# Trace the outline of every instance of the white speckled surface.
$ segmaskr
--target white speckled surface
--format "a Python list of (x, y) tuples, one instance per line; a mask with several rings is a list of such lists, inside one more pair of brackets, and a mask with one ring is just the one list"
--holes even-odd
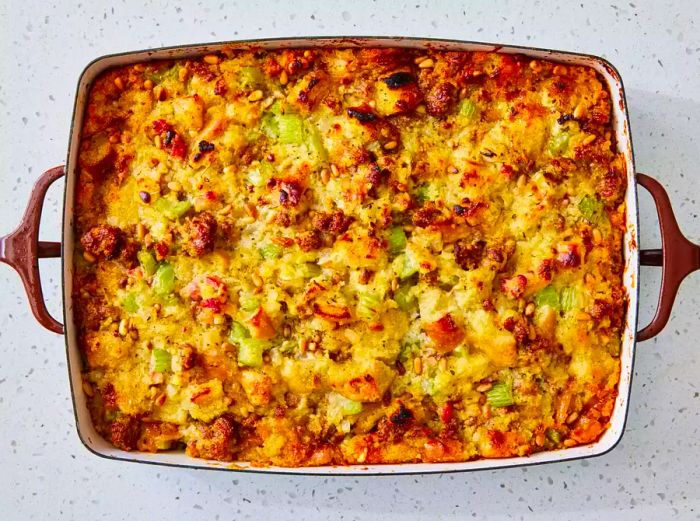
[[(680, 291), (671, 323), (659, 337), (638, 346), (628, 426), (622, 442), (612, 453), (593, 460), (500, 471), (419, 477), (361, 478), (276, 477), (162, 468), (101, 460), (84, 450), (75, 433), (62, 338), (42, 330), (31, 317), (19, 280), (9, 267), (0, 268), (0, 519), (145, 519), (174, 518), (203, 519), (292, 518), (319, 519), (615, 519), (700, 520), (700, 273), (689, 278)], [(658, 2), (530, 2), (371, 2), (356, 0), (339, 7), (301, 0), (253, 6), (250, 2), (51, 2), (11, 0), (0, 4), (0, 235), (9, 232), (21, 216), (32, 183), (40, 172), (64, 160), (76, 78), (88, 60), (105, 53), (183, 43), (277, 36), (358, 34), (427, 36), (493, 41), (602, 54), (618, 67), (626, 84), (638, 169), (657, 177), (668, 189), (685, 233), (700, 241), (700, 144), (696, 125), (700, 120), (700, 16), (696, 1)], [(653, 269), (642, 270), (641, 320), (650, 318), (660, 277)], [(45, 239), (58, 238), (60, 185), (51, 190), (43, 222)], [(642, 196), (642, 248), (658, 245), (658, 234), (649, 196)], [(42, 263), (51, 309), (58, 311), (59, 262), (49, 260)]]

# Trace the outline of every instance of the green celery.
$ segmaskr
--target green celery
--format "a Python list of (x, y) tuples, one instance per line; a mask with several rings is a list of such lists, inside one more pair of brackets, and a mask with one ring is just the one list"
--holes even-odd
[(459, 114), (466, 117), (468, 120), (472, 120), (478, 113), (478, 108), (476, 104), (472, 100), (465, 98), (460, 102), (459, 107)]
[(171, 356), (169, 352), (163, 349), (155, 349), (152, 351), (153, 361), (153, 370), (156, 372), (163, 372), (171, 368)]
[(283, 249), (280, 245), (273, 243), (269, 243), (264, 245), (259, 248), (259, 252), (262, 258), (266, 260), (279, 258), (283, 254)]
[(279, 127), (278, 123), (277, 118), (273, 113), (268, 112), (263, 115), (261, 119), (261, 128), (268, 138), (273, 139), (277, 139), (279, 135)]
[(333, 392), (328, 394), (329, 408), (331, 410), (337, 410), (344, 416), (358, 414), (362, 412), (363, 406), (361, 402), (349, 399), (338, 393)]
[(175, 287), (175, 275), (173, 266), (167, 263), (161, 263), (157, 269), (153, 281), (153, 290), (157, 295), (164, 296), (172, 293)]
[(300, 275), (304, 278), (314, 278), (322, 273), (322, 269), (317, 263), (307, 262), (302, 264), (298, 267)]
[(252, 88), (260, 86), (264, 84), (264, 77), (261, 71), (258, 67), (250, 66), (245, 66), (240, 69), (239, 78), (241, 84), (247, 87)]
[(591, 222), (596, 222), (600, 216), (603, 209), (603, 205), (601, 201), (595, 197), (586, 194), (580, 201), (578, 205), (579, 210), (585, 219)]
[(552, 428), (547, 428), (545, 433), (547, 438), (552, 442), (556, 444), (562, 443), (561, 442), (561, 436), (560, 432), (556, 429)]
[(372, 320), (375, 318), (381, 307), (381, 299), (379, 296), (369, 293), (360, 293), (358, 296), (358, 303), (357, 310), (358, 316), (367, 320)]
[(187, 212), (193, 205), (187, 200), (179, 201), (174, 201), (168, 198), (160, 197), (154, 204), (155, 208), (166, 217), (171, 220), (176, 220)]
[(139, 304), (136, 300), (137, 296), (137, 292), (130, 292), (125, 298), (122, 302), (122, 307), (128, 312), (133, 314), (137, 312), (139, 308)]
[(415, 296), (412, 292), (412, 286), (408, 284), (403, 284), (394, 292), (394, 300), (402, 311), (407, 312), (411, 311), (415, 307), (417, 300)]
[(420, 266), (416, 259), (412, 255), (408, 254), (403, 255), (403, 260), (400, 271), (398, 275), (401, 280), (404, 280), (410, 277), (419, 271)]
[(310, 124), (307, 127), (307, 132), (309, 140), (310, 147), (320, 162), (324, 162), (328, 160), (328, 153), (324, 145), (323, 139), (318, 129), (314, 125)]
[(282, 115), (279, 115), (276, 119), (279, 131), (278, 140), (284, 144), (301, 144), (304, 140), (304, 131), (303, 120), (298, 115), (292, 114), (286, 114)]
[(436, 199), (438, 195), (437, 187), (429, 183), (421, 185), (417, 188), (415, 193), (419, 203), (422, 204), (427, 201)]
[(547, 305), (555, 309), (560, 309), (561, 306), (560, 301), (560, 296), (558, 291), (554, 287), (550, 285), (539, 291), (534, 297), (535, 304), (538, 306), (542, 306)]
[(240, 300), (240, 308), (245, 311), (249, 311), (249, 312), (257, 310), (260, 306), (260, 300), (255, 297), (242, 297)]
[(250, 334), (247, 328), (240, 323), (235, 321), (231, 322), (231, 326), (228, 337), (231, 342), (236, 343), (245, 338), (249, 338)]
[(392, 227), (389, 231), (387, 239), (389, 248), (389, 252), (393, 255), (399, 254), (405, 250), (407, 244), (407, 240), (406, 235), (402, 227)]
[(155, 258), (151, 252), (144, 250), (140, 250), (137, 254), (138, 260), (146, 276), (151, 276), (156, 273), (158, 266), (157, 262)]
[(263, 352), (269, 345), (269, 341), (253, 338), (244, 338), (239, 341), (238, 362), (241, 365), (252, 367), (261, 367), (263, 364)]
[(486, 393), (487, 403), (493, 407), (505, 407), (515, 404), (514, 400), (512, 388), (510, 384), (503, 382), (498, 382), (488, 391)]
[(567, 151), (569, 144), (570, 136), (566, 132), (562, 132), (558, 134), (553, 136), (552, 136), (548, 144), (548, 150), (552, 156), (558, 156), (562, 155)]
[(564, 311), (570, 311), (582, 307), (583, 303), (583, 298), (580, 292), (577, 287), (569, 286), (571, 287), (566, 287), (561, 290), (561, 295), (560, 299), (561, 305), (561, 309)]

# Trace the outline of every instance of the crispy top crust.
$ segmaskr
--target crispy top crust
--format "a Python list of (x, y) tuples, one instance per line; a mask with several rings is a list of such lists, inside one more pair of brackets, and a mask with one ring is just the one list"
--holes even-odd
[(497, 53), (428, 52), (404, 49), (228, 51), (194, 60), (145, 63), (107, 71), (92, 86), (82, 132), (76, 214), (75, 307), (85, 365), (84, 386), (97, 430), (123, 450), (159, 451), (184, 446), (192, 457), (247, 461), (257, 465), (307, 466), (333, 464), (457, 461), (522, 455), (592, 442), (607, 429), (617, 391), (626, 296), (622, 283), (622, 243), (626, 174), (610, 125), (610, 96), (595, 70)]

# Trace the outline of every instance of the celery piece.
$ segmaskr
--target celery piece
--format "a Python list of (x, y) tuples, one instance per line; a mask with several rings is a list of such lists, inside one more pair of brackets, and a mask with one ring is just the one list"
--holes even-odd
[(175, 201), (161, 196), (154, 204), (155, 208), (166, 217), (171, 220), (176, 220), (187, 212), (191, 208), (192, 204), (188, 200), (179, 201)]
[(307, 127), (307, 131), (309, 143), (311, 149), (314, 153), (319, 161), (320, 162), (324, 162), (328, 160), (328, 153), (324, 145), (323, 139), (321, 134), (315, 125), (309, 124)]
[(171, 369), (171, 356), (169, 352), (163, 349), (155, 349), (152, 351), (153, 363), (153, 370), (156, 372), (162, 372)]
[(578, 205), (579, 210), (585, 219), (591, 222), (596, 222), (600, 216), (603, 209), (603, 205), (601, 201), (595, 197), (589, 195), (585, 195), (580, 201)]
[(551, 137), (551, 138), (548, 144), (548, 150), (552, 156), (558, 156), (563, 154), (567, 151), (569, 144), (570, 137), (568, 133), (562, 132)]
[(248, 182), (252, 185), (256, 187), (261, 187), (266, 184), (266, 180), (263, 174), (259, 168), (254, 168), (248, 172), (247, 177)]
[(415, 193), (419, 203), (422, 204), (427, 201), (436, 199), (438, 195), (437, 187), (429, 183), (418, 186)]
[(404, 280), (410, 277), (419, 271), (420, 266), (416, 259), (411, 255), (407, 253), (403, 257), (403, 261), (401, 264), (401, 269), (398, 274), (400, 279)]
[(257, 310), (260, 306), (260, 300), (255, 297), (242, 297), (240, 300), (240, 308), (244, 311), (249, 311), (249, 312)]
[(412, 286), (408, 284), (403, 284), (395, 291), (394, 296), (394, 300), (402, 311), (407, 312), (411, 311), (415, 306), (417, 302), (416, 298), (411, 291), (412, 290)]
[(284, 144), (301, 144), (304, 140), (304, 135), (303, 120), (298, 116), (294, 114), (286, 114), (282, 115), (278, 115), (276, 119), (279, 131), (278, 140)]
[(138, 260), (144, 272), (147, 276), (151, 276), (155, 274), (158, 266), (155, 258), (151, 252), (144, 250), (140, 250), (137, 254)]
[(276, 140), (279, 135), (279, 127), (278, 123), (277, 118), (274, 114), (270, 113), (265, 113), (262, 117), (260, 126), (263, 131), (268, 138)]
[(561, 442), (561, 436), (560, 432), (556, 429), (552, 428), (547, 428), (545, 433), (547, 438), (552, 442), (556, 444), (562, 443)]
[(281, 100), (277, 100), (269, 107), (268, 111), (273, 114), (278, 116), (284, 113), (284, 106)]
[(232, 321), (228, 337), (231, 342), (236, 343), (245, 338), (249, 338), (250, 334), (247, 328), (240, 323), (235, 321)]
[(548, 286), (538, 292), (534, 297), (535, 304), (538, 306), (542, 306), (547, 305), (555, 309), (560, 309), (560, 299), (559, 292), (552, 286)]
[(243, 86), (247, 87), (252, 88), (260, 86), (264, 84), (264, 77), (261, 71), (258, 67), (250, 66), (245, 66), (241, 68), (239, 75), (239, 80)]
[(134, 314), (139, 310), (139, 306), (136, 300), (137, 296), (137, 292), (130, 292), (125, 298), (122, 302), (122, 306), (126, 312)]
[(582, 300), (582, 296), (579, 291), (577, 287), (569, 286), (571, 287), (566, 287), (561, 290), (561, 295), (560, 299), (561, 305), (561, 309), (564, 311), (570, 311), (577, 308), (580, 308), (583, 304)]
[(269, 243), (264, 245), (259, 248), (259, 252), (262, 258), (266, 260), (279, 258), (283, 254), (283, 249), (280, 245), (273, 243)]
[(263, 352), (269, 345), (269, 341), (253, 338), (244, 338), (239, 341), (238, 360), (238, 364), (253, 367), (259, 367), (263, 365), (263, 359), (262, 361)]
[(175, 275), (173, 266), (167, 263), (161, 263), (157, 269), (153, 281), (153, 290), (157, 295), (164, 296), (172, 293), (175, 287)]
[(498, 382), (488, 391), (486, 393), (487, 403), (493, 407), (506, 407), (514, 404), (514, 400), (512, 388), (508, 383)]
[(410, 361), (421, 352), (421, 348), (420, 344), (416, 341), (409, 341), (402, 344), (399, 354), (399, 358), (402, 362), (407, 363)]
[(389, 248), (389, 252), (393, 255), (399, 254), (405, 250), (407, 244), (407, 240), (406, 235), (402, 227), (392, 227), (389, 231), (387, 239)]
[(329, 409), (333, 411), (338, 411), (341, 415), (346, 416), (362, 413), (363, 405), (361, 402), (349, 399), (339, 393), (333, 392), (328, 394)]
[(360, 293), (358, 296), (358, 301), (357, 312), (358, 316), (367, 320), (371, 320), (375, 318), (376, 314), (379, 312), (381, 305), (381, 299), (379, 296), (369, 293)]
[(466, 117), (466, 119), (470, 120), (474, 119), (478, 112), (478, 108), (476, 104), (472, 100), (465, 98), (460, 102), (459, 107), (459, 114)]
[(321, 267), (314, 263), (308, 262), (300, 265), (298, 269), (302, 277), (307, 278), (314, 278), (322, 273)]

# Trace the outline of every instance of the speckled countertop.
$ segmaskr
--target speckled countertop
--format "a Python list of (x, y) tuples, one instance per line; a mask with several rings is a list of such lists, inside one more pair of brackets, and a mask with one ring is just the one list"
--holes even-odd
[[(593, 460), (479, 473), (381, 478), (276, 477), (162, 468), (101, 460), (85, 451), (75, 432), (62, 338), (42, 330), (31, 317), (20, 282), (8, 267), (0, 267), (0, 518), (8, 520), (47, 519), (225, 519), (448, 519), (631, 519), (700, 520), (700, 275), (691, 276), (681, 289), (670, 325), (655, 339), (638, 346), (627, 433), (615, 451)], [(355, 0), (342, 7), (319, 1), (267, 2), (256, 7), (249, 2), (160, 2), (128, 1), (72, 3), (10, 0), (0, 6), (0, 235), (9, 232), (21, 216), (32, 183), (43, 170), (64, 161), (76, 78), (87, 62), (104, 53), (183, 43), (292, 35), (384, 34), (459, 38), (567, 49), (603, 55), (618, 67), (626, 84), (638, 169), (654, 176), (668, 188), (684, 232), (700, 241), (700, 144), (697, 130), (700, 119), (700, 18), (697, 2), (548, 2), (373, 2)], [(651, 317), (660, 276), (654, 269), (642, 270), (641, 321)], [(58, 238), (60, 185), (52, 189), (43, 220), (45, 239)], [(642, 247), (659, 244), (649, 195), (642, 195)], [(60, 310), (58, 261), (41, 263), (52, 310)]]

